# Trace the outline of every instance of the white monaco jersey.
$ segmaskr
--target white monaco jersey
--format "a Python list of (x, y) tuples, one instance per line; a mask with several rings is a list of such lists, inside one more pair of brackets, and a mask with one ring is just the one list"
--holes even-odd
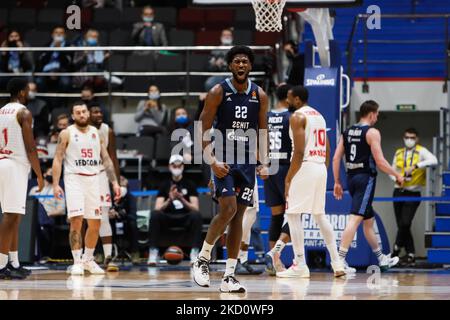
[(0, 109), (0, 159), (7, 158), (29, 166), (30, 164), (26, 151), (22, 132), (22, 128), (17, 119), (17, 115), (19, 111), (26, 108), (23, 104), (13, 102), (15, 103), (9, 103)]
[[(109, 127), (107, 124), (103, 123), (102, 123), (99, 129), (98, 129), (101, 139), (103, 142), (105, 147), (107, 148), (109, 144)], [(100, 170), (103, 171), (104, 169), (103, 163), (100, 167)]]
[(65, 174), (95, 175), (100, 172), (101, 160), (101, 147), (99, 131), (93, 126), (88, 126), (88, 130), (85, 132), (80, 132), (75, 125), (71, 125), (67, 129), (69, 133), (69, 140), (64, 159), (64, 170)]
[[(319, 163), (326, 163), (326, 141), (327, 137), (326, 128), (326, 123), (324, 118), (318, 111), (313, 108), (309, 106), (304, 106), (294, 112), (302, 114), (306, 117), (305, 140), (305, 148), (303, 161)], [(289, 130), (289, 134), (292, 141), (293, 145), (292, 149), (294, 149), (294, 141), (292, 129), (290, 126)]]

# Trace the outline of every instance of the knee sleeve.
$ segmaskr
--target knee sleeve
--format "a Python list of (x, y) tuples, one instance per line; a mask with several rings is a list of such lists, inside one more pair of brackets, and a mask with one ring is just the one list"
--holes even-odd
[(111, 225), (109, 220), (109, 216), (108, 211), (109, 213), (109, 208), (105, 207), (102, 207), (102, 217), (99, 232), (99, 236), (102, 237), (107, 237), (112, 236), (112, 230)]
[(284, 214), (280, 214), (276, 215), (272, 215), (269, 230), (269, 241), (271, 241), (276, 242), (278, 239), (281, 233), (284, 219)]

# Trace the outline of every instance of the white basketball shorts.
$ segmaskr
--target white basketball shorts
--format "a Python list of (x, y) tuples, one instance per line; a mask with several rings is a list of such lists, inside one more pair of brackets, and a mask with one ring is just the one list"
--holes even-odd
[(68, 218), (79, 216), (84, 216), (85, 219), (101, 219), (101, 209), (99, 175), (89, 176), (85, 176), (74, 174), (66, 174), (64, 178), (65, 195), (66, 199)]
[(3, 213), (25, 214), (25, 210), (27, 195), (28, 179), (30, 170), (29, 166), (22, 164), (10, 159), (4, 158), (0, 160), (0, 205)]
[(321, 164), (312, 162), (303, 162), (300, 169), (292, 179), (286, 203), (286, 213), (291, 214), (300, 214), (304, 213), (315, 214), (324, 214), (325, 212), (326, 191), (327, 177), (327, 170), (325, 164)]

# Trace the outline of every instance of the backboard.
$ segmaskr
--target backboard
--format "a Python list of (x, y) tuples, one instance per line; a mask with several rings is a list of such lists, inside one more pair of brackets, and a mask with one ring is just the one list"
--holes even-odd
[[(362, 0), (303, 0), (287, 0), (286, 7), (328, 7), (351, 6), (360, 5), (362, 2)], [(228, 7), (243, 6), (247, 5), (251, 6), (251, 0), (192, 0), (192, 4), (195, 6), (217, 6)]]

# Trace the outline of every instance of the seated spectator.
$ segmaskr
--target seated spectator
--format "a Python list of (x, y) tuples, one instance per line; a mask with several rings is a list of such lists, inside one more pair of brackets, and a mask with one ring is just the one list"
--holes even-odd
[(100, 106), (101, 109), (103, 114), (103, 122), (107, 124), (110, 124), (110, 113), (108, 109), (101, 102), (95, 95), (94, 89), (92, 87), (88, 86), (84, 86), (81, 91), (81, 99), (87, 106), (92, 105)]
[[(74, 70), (77, 72), (105, 72), (105, 62), (110, 56), (109, 52), (105, 52), (100, 50), (94, 51), (91, 50), (87, 51), (76, 51), (74, 55), (73, 62)], [(96, 89), (102, 89), (106, 88), (107, 82), (109, 80), (109, 76), (106, 72), (104, 76), (78, 76), (74, 77), (74, 86), (78, 88), (88, 85)], [(96, 47), (100, 45), (99, 32), (94, 29), (89, 29), (85, 34), (83, 40), (79, 42), (79, 46), (92, 47)], [(122, 81), (119, 77), (111, 76), (111, 83), (117, 85), (122, 84)]]
[(134, 23), (132, 32), (131, 36), (134, 44), (140, 46), (168, 46), (168, 43), (164, 26), (160, 23), (154, 22), (154, 17), (155, 13), (153, 8), (150, 6), (145, 6), (142, 10), (142, 21)]
[(167, 109), (165, 105), (161, 103), (160, 94), (159, 88), (155, 85), (150, 85), (148, 93), (148, 99), (144, 100), (140, 100), (138, 104), (135, 116), (135, 120), (138, 124), (138, 134), (142, 136), (151, 136), (155, 135), (159, 133), (164, 133), (166, 130), (163, 123), (167, 117)]
[(29, 99), (27, 107), (31, 112), (33, 117), (33, 133), (35, 138), (46, 136), (47, 137), (49, 133), (50, 129), (49, 116), (50, 118), (49, 109), (47, 103), (43, 100), (36, 97), (37, 89), (36, 83), (30, 81), (29, 86)]
[[(213, 50), (210, 56), (208, 68), (208, 71), (213, 72), (224, 72), (228, 71), (227, 63), (226, 60), (226, 56), (227, 50)], [(229, 29), (223, 29), (221, 35), (221, 46), (231, 46), (233, 43), (233, 32)], [(224, 80), (227, 76), (211, 76), (206, 80), (205, 85), (205, 91), (209, 91), (213, 86), (219, 83)]]
[[(37, 64), (37, 72), (70, 72), (72, 60), (72, 53), (65, 51), (47, 51), (40, 54)], [(67, 76), (52, 76), (48, 77), (37, 77), (36, 82), (40, 91), (56, 90), (60, 92), (67, 92), (71, 86), (71, 79)], [(65, 47), (69, 46), (66, 40), (66, 35), (64, 27), (60, 26), (54, 28), (51, 35), (52, 37), (51, 41), (46, 45), (53, 48)]]
[(56, 125), (53, 129), (50, 134), (49, 141), (51, 143), (56, 144), (59, 136), (60, 132), (65, 129), (69, 126), (69, 116), (66, 114), (65, 114), (58, 115)]
[[(53, 255), (52, 249), (53, 231), (55, 224), (55, 218), (66, 215), (65, 200), (63, 199), (58, 199), (54, 197), (47, 197), (43, 198), (38, 198), (39, 203), (38, 212), (38, 244), (40, 256), (40, 260), (46, 260)], [(30, 196), (38, 195), (41, 196), (53, 196), (53, 185), (52, 169), (50, 166), (44, 173), (44, 187), (41, 192), (38, 192), (38, 187), (36, 186), (29, 191)]]
[[(140, 257), (138, 244), (139, 232), (137, 225), (137, 206), (136, 199), (128, 190), (128, 180), (124, 177), (120, 175), (121, 196), (120, 200), (116, 204), (110, 211), (110, 219), (117, 221), (125, 221), (124, 238), (128, 242), (124, 245), (118, 238), (117, 232), (113, 234), (115, 235), (114, 243), (117, 243), (120, 248), (126, 250), (130, 253), (132, 262), (135, 264), (139, 263)], [(115, 230), (113, 227), (113, 233)]]
[[(33, 63), (33, 57), (31, 52), (21, 51), (2, 51), (0, 57), (0, 72), (5, 73), (12, 73), (31, 72), (34, 66)], [(5, 48), (24, 47), (28, 47), (29, 45), (23, 42), (20, 33), (16, 30), (13, 29), (8, 32), (6, 38), (1, 45), (1, 46)], [(6, 85), (10, 79), (13, 75), (10, 77), (0, 77), (0, 88), (2, 89), (6, 88)]]
[(174, 227), (183, 228), (183, 232), (187, 243), (173, 243), (173, 245), (184, 246), (191, 246), (190, 258), (192, 263), (196, 259), (201, 243), (202, 218), (199, 212), (199, 204), (198, 195), (194, 184), (183, 177), (183, 158), (179, 155), (172, 155), (169, 161), (169, 169), (171, 173), (171, 179), (161, 183), (156, 200), (155, 209), (151, 214), (150, 223), (150, 245), (148, 265), (153, 266), (157, 264), (159, 252), (158, 245), (160, 237), (167, 233), (169, 229)]
[(184, 163), (191, 163), (193, 155), (194, 135), (194, 128), (193, 123), (189, 117), (188, 113), (186, 109), (182, 107), (175, 108), (173, 123), (171, 127), (172, 131), (178, 129), (186, 129), (187, 131), (185, 135), (176, 143), (183, 142), (183, 150), (190, 150), (187, 152), (183, 152)]

